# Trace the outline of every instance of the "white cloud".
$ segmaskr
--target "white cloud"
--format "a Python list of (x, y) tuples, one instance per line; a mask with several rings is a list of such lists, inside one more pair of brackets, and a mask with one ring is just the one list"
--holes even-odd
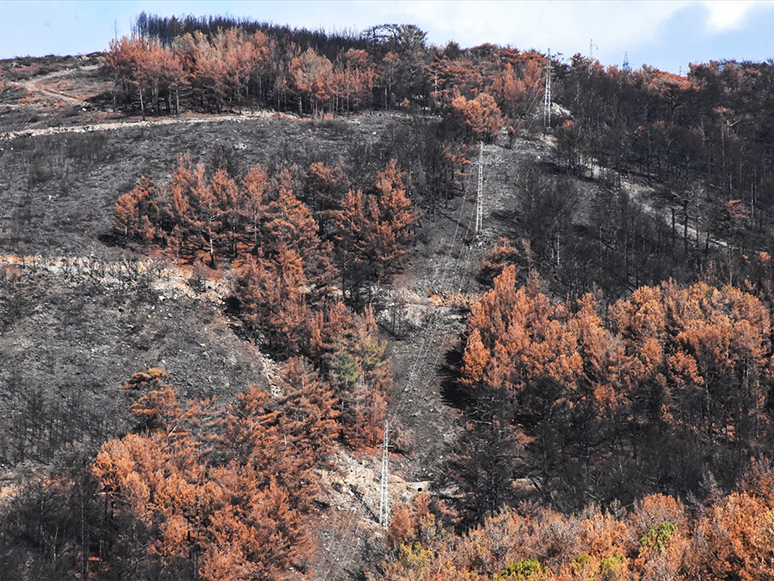
[(757, 2), (750, 1), (738, 1), (708, 1), (704, 2), (704, 7), (709, 11), (709, 16), (707, 24), (711, 32), (724, 32), (738, 28), (743, 24), (747, 15)]
[(558, 51), (568, 57), (576, 53), (588, 54), (589, 42), (593, 38), (595, 56), (606, 62), (620, 62), (625, 51), (653, 40), (658, 36), (660, 27), (691, 2), (652, 2), (648, 1), (620, 2), (598, 1), (594, 2), (482, 1), (475, 2), (433, 1), (384, 3), (393, 10), (394, 20), (413, 22), (430, 33), (430, 40), (438, 45), (453, 39), (463, 46), (472, 46), (485, 42), (508, 44), (519, 48)]

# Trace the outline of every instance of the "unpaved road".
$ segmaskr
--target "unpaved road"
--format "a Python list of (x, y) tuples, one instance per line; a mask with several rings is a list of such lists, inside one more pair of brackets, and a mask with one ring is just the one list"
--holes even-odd
[(0, 134), (0, 140), (11, 140), (22, 137), (75, 133), (81, 133), (120, 130), (126, 128), (158, 126), (182, 124), (197, 124), (231, 122), (241, 122), (261, 118), (295, 118), (291, 115), (267, 111), (257, 112), (231, 116), (198, 116), (188, 115), (177, 118), (163, 118), (151, 120), (132, 120), (100, 123), (63, 127), (51, 127), (12, 131)]

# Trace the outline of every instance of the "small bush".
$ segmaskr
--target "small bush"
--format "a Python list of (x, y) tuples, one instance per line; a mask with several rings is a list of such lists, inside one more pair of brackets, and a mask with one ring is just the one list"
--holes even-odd
[(539, 562), (535, 559), (523, 559), (509, 564), (497, 577), (498, 581), (536, 581), (544, 577), (546, 570), (542, 568)]
[(597, 572), (601, 581), (615, 581), (623, 578), (623, 574), (626, 566), (626, 558), (622, 555), (618, 555), (602, 559), (598, 568)]
[(640, 550), (642, 551), (648, 547), (652, 547), (655, 552), (660, 552), (665, 548), (667, 543), (674, 535), (677, 531), (677, 527), (673, 524), (663, 520), (662, 522), (654, 526), (644, 535), (640, 541)]

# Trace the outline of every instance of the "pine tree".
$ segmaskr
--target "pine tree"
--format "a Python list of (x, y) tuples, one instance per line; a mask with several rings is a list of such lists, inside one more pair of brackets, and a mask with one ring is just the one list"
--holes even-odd
[(406, 194), (404, 176), (393, 159), (385, 171), (377, 173), (374, 193), (366, 196), (360, 191), (351, 190), (340, 200), (341, 209), (332, 213), (336, 228), (335, 237), (338, 243), (340, 268), (344, 279), (344, 287), (349, 289), (352, 302), (359, 306), (364, 288), (367, 284), (387, 280), (401, 269), (407, 245), (414, 239), (414, 228), (419, 218)]
[(115, 232), (126, 239), (131, 238), (146, 243), (150, 243), (154, 241), (157, 235), (157, 230), (160, 226), (160, 213), (158, 203), (158, 188), (151, 176), (141, 176), (139, 183), (131, 192), (119, 197), (114, 212), (113, 228)]

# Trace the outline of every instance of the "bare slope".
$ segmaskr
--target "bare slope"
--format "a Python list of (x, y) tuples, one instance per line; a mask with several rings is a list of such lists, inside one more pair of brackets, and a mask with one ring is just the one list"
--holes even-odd
[(249, 383), (265, 384), (261, 354), (252, 346), (236, 336), (220, 305), (203, 294), (185, 293), (155, 276), (99, 278), (71, 266), (54, 271), (39, 266), (0, 265), (0, 351), (4, 355), (0, 373), (0, 441), (2, 461), (12, 463), (25, 460), (48, 461), (58, 446), (68, 442), (82, 442), (93, 451), (106, 439), (126, 432), (130, 425), (129, 407), (134, 397), (118, 389), (131, 374), (148, 366), (165, 368), (184, 398), (215, 397), (229, 401)]

